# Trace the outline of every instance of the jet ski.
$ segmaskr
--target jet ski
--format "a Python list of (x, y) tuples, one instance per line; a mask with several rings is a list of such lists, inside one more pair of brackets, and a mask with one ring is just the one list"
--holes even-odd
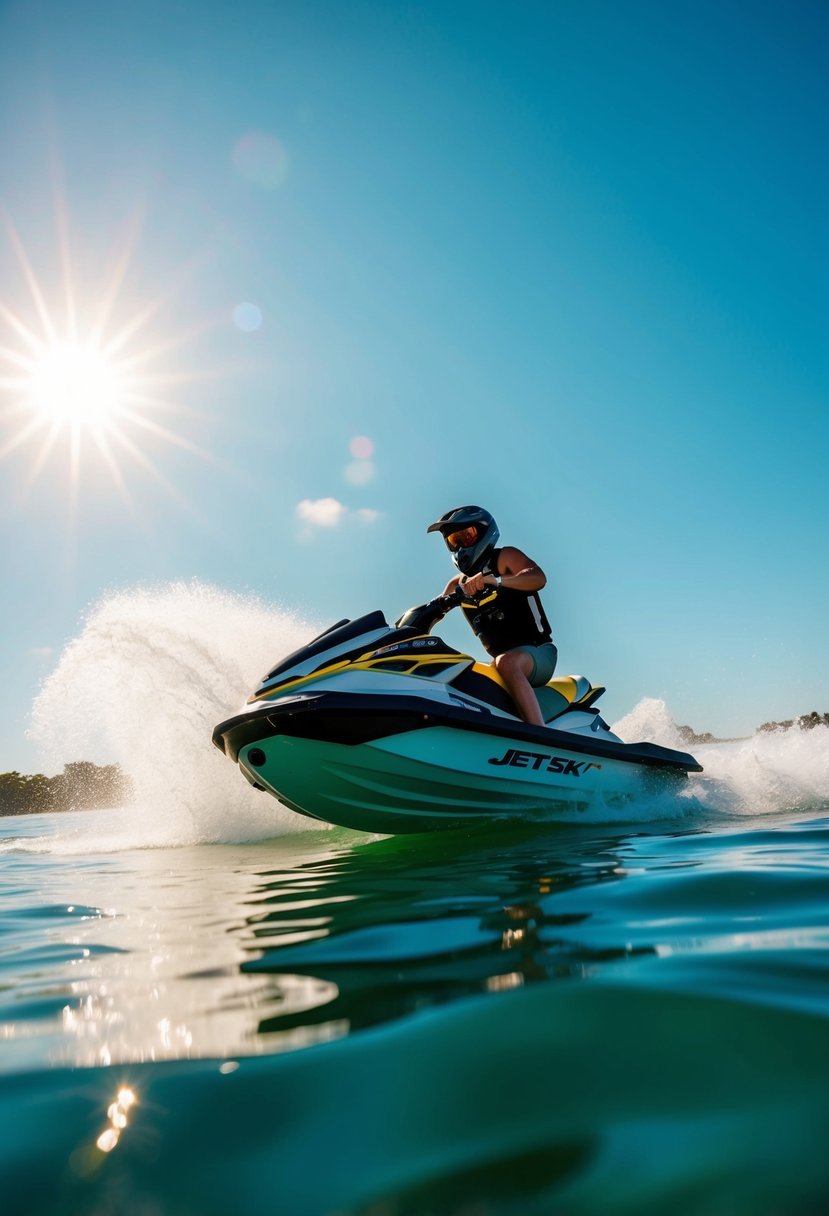
[(582, 676), (556, 677), (536, 691), (545, 726), (524, 723), (495, 668), (447, 645), (430, 631), (457, 599), (449, 595), (410, 609), (391, 627), (379, 610), (353, 620), (343, 619), (282, 660), (263, 677), (242, 711), (215, 726), (212, 743), (238, 766), (247, 780), (301, 815), (351, 829), (384, 834), (428, 832), (507, 820), (580, 820), (609, 810), (614, 818), (629, 803), (678, 784), (702, 768), (691, 755), (649, 743), (625, 743), (611, 731), (594, 704), (605, 690)]

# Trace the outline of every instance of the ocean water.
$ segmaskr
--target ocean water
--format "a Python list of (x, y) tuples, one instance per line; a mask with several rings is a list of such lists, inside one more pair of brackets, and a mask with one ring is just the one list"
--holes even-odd
[[(250, 788), (209, 743), (212, 723), (236, 708), (258, 675), (317, 627), (267, 606), (197, 584), (122, 593), (98, 605), (47, 681), (33, 710), (33, 728), (53, 762), (86, 758), (120, 761), (136, 782), (136, 802), (122, 809), (0, 819), (0, 1210), (6, 1216), (201, 1216), (269, 1212), (293, 1216), (545, 1216), (549, 1213), (793, 1214), (829, 1211), (829, 729), (798, 730), (694, 749), (707, 771), (673, 801), (635, 808), (626, 820), (385, 838), (314, 827)], [(674, 743), (676, 729), (664, 704), (645, 698), (617, 727), (624, 736)]]

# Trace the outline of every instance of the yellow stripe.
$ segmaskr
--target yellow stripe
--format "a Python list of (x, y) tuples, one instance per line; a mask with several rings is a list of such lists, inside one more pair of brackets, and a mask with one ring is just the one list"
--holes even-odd
[(482, 599), (470, 602), (462, 601), (460, 606), (465, 609), (475, 610), (495, 599), (498, 593), (497, 588), (488, 595)]
[(577, 682), (571, 677), (555, 677), (549, 682), (548, 687), (552, 687), (556, 691), (560, 693), (569, 703), (573, 702), (577, 694)]
[(306, 675), (276, 685), (260, 694), (254, 693), (247, 700), (248, 704), (268, 699), (289, 689), (295, 688), (310, 681), (332, 673), (345, 667), (349, 666), (349, 660), (335, 662)]
[(478, 662), (474, 662), (472, 670), (475, 672), (490, 679), (507, 692), (507, 687), (494, 665)]
[[(576, 680), (571, 677), (558, 677), (552, 679), (547, 686), (562, 695), (569, 704), (573, 703), (577, 695), (578, 688)], [(476, 662), (471, 669), (478, 674), (487, 677), (506, 691), (508, 691), (507, 687), (494, 665)]]
[(454, 654), (431, 653), (422, 655), (402, 653), (398, 653), (388, 656), (381, 656), (363, 661), (357, 660), (352, 664), (355, 670), (374, 670), (381, 669), (386, 665), (394, 663), (404, 662), (418, 667), (438, 664), (443, 665), (450, 663), (455, 664), (468, 661), (469, 656)]
[[(260, 694), (251, 694), (247, 700), (248, 704), (269, 699), (286, 691), (295, 689), (312, 681), (328, 676), (349, 666), (356, 670), (380, 670), (386, 663), (407, 659), (419, 666), (452, 661), (459, 663), (470, 660), (468, 655), (430, 652), (421, 656), (394, 652), (386, 656), (380, 655), (372, 660), (373, 649), (356, 660), (339, 660), (308, 674), (280, 684)], [(546, 685), (564, 697), (569, 704), (573, 704), (578, 693), (577, 682), (573, 677), (555, 677)], [(471, 669), (475, 673), (491, 680), (508, 693), (507, 686), (493, 664), (475, 661)]]
[[(405, 659), (417, 664), (453, 661), (457, 662), (468, 661), (469, 656), (430, 651), (422, 655), (405, 653), (397, 651), (371, 659), (376, 652), (373, 648), (355, 660), (348, 659), (335, 661), (306, 675), (280, 683), (260, 694), (252, 693), (247, 700), (248, 704), (269, 699), (288, 690), (292, 690), (311, 681), (319, 679), (348, 667), (358, 670), (368, 670), (380, 667), (387, 662), (394, 662)], [(417, 635), (417, 638), (406, 640), (411, 642), (430, 635)]]

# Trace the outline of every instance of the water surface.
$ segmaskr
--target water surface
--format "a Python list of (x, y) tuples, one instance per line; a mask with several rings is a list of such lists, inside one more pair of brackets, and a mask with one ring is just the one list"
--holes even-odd
[(422, 838), (372, 839), (342, 831), (306, 832), (254, 843), (115, 849), (111, 844), (133, 810), (1, 821), (0, 1172), (7, 1213), (283, 1211), (288, 1213), (761, 1212), (818, 1212), (829, 1195), (829, 1167), (823, 1147), (829, 1112), (829, 805), (696, 826), (684, 820), (638, 830), (523, 828)]

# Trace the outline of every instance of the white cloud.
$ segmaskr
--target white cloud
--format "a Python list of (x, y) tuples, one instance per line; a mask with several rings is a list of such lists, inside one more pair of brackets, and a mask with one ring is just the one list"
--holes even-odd
[(327, 497), (315, 500), (305, 499), (296, 505), (296, 515), (302, 522), (319, 527), (336, 527), (348, 512), (347, 508), (333, 497)]
[(42, 647), (34, 647), (29, 650), (29, 654), (33, 657), (38, 658), (44, 658), (50, 656), (53, 652), (53, 648), (49, 646), (44, 646)]
[(335, 528), (345, 521), (354, 520), (363, 525), (368, 526), (372, 525), (382, 518), (382, 512), (372, 508), (359, 508), (355, 510), (350, 509), (333, 497), (327, 497), (315, 500), (305, 499), (298, 503), (295, 509), (296, 516), (305, 526), (301, 533), (302, 539), (310, 539), (315, 528)]

